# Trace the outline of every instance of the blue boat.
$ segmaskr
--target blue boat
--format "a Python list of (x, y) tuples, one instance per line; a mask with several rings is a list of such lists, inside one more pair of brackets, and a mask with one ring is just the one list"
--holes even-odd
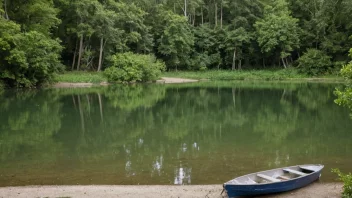
[(292, 190), (300, 188), (305, 186), (311, 183), (320, 178), (321, 172), (324, 166), (319, 164), (315, 165), (311, 164), (305, 165), (300, 165), (281, 168), (259, 172), (246, 175), (239, 177), (224, 183), (224, 189), (229, 197), (246, 196), (263, 195), (267, 194), (283, 192)]

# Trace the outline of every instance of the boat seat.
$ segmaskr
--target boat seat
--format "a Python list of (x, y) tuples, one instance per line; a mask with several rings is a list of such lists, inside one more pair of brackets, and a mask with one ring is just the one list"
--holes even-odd
[(257, 176), (272, 182), (278, 182), (282, 180), (280, 180), (275, 178), (262, 174), (257, 174)]
[(291, 178), (281, 175), (277, 177), (281, 179), (284, 180), (290, 180)]
[(306, 166), (299, 166), (299, 168), (309, 171), (314, 172), (318, 171), (314, 168), (316, 167)]
[(257, 184), (257, 182), (256, 182), (250, 178), (248, 177), (247, 183), (250, 184)]
[(287, 168), (282, 170), (284, 171), (298, 175), (303, 176), (304, 176), (308, 174), (298, 171)]

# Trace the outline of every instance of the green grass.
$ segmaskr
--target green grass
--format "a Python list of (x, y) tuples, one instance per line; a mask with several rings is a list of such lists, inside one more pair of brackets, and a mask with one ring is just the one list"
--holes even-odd
[(78, 83), (96, 83), (107, 82), (107, 80), (103, 74), (102, 72), (67, 72), (65, 73), (56, 75), (55, 81), (59, 82)]
[(294, 69), (281, 69), (279, 70), (245, 70), (237, 71), (223, 70), (195, 71), (168, 72), (163, 73), (163, 77), (174, 77), (185, 78), (198, 79), (221, 80), (269, 80), (267, 81), (274, 80), (293, 80), (321, 78), (333, 79), (333, 80), (341, 78), (337, 76), (325, 76), (310, 78), (306, 75), (298, 73), (298, 71)]
[[(297, 80), (301, 81), (304, 80), (315, 81), (313, 80), (322, 81), (343, 81), (343, 78), (335, 75), (328, 75), (311, 78), (306, 75), (298, 73), (298, 70), (292, 69), (283, 69), (251, 70), (242, 70), (238, 71), (224, 70), (193, 71), (166, 72), (161, 75), (164, 77), (170, 77), (183, 78), (198, 79), (221, 80), (257, 80), (274, 81), (281, 80), (279, 81), (290, 80), (288, 81)], [(55, 79), (56, 82), (81, 83), (92, 83), (96, 84), (108, 81), (102, 72), (67, 72), (62, 74), (58, 74)]]

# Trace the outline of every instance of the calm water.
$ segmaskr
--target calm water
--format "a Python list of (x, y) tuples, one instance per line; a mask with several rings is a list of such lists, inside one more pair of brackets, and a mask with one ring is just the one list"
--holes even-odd
[(352, 171), (352, 122), (348, 110), (334, 104), (334, 90), (339, 84), (296, 83), (292, 84), (276, 83), (245, 83), (241, 82), (219, 83), (209, 83), (185, 85), (139, 85), (84, 89), (61, 89), (18, 91), (8, 91), (0, 93), (0, 186), (30, 185), (99, 184), (220, 184), (237, 176), (257, 171), (292, 165), (310, 163), (321, 163), (326, 166), (321, 180), (327, 182), (335, 181), (336, 176), (329, 171), (336, 166), (345, 172)]

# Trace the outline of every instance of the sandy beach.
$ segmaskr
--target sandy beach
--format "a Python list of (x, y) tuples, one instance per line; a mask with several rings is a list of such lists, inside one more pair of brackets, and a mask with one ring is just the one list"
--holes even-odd
[[(225, 193), (221, 195), (222, 189), (222, 185), (200, 185), (178, 186), (154, 185), (156, 186), (139, 186), (133, 185), (135, 186), (38, 186), (16, 187), (4, 187), (0, 188), (0, 198), (9, 198), (7, 197), (15, 198), (40, 197), (68, 197), (77, 198), (114, 197), (134, 198), (137, 197), (153, 198), (157, 197), (176, 198), (218, 198), (227, 197)], [(317, 182), (304, 188), (284, 193), (272, 195), (260, 196), (264, 198), (270, 197), (279, 198), (292, 198), (296, 197), (305, 198), (333, 198), (341, 197), (342, 187), (342, 183), (321, 183)]]

